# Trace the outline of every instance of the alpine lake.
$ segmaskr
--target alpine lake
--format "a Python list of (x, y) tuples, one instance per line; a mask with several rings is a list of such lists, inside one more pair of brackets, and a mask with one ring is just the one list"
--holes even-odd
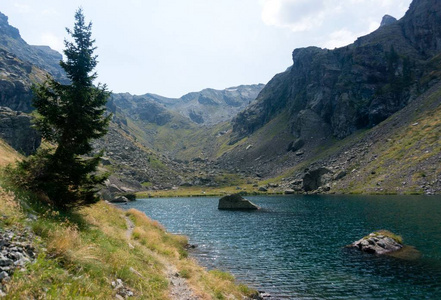
[[(191, 244), (198, 246), (189, 252), (199, 263), (208, 269), (218, 269), (232, 273), (238, 281), (270, 294), (276, 299), (441, 299), (441, 196), (325, 196), (311, 195), (307, 196), (252, 196), (245, 197), (262, 208), (257, 211), (222, 211), (217, 209), (219, 198), (159, 198), (139, 199), (121, 207), (138, 209), (151, 218), (159, 221), (169, 232), (187, 235)], [(390, 256), (376, 256), (343, 247), (379, 229), (386, 229), (402, 236), (406, 245), (414, 246), (422, 254), (417, 258), (398, 258)]]

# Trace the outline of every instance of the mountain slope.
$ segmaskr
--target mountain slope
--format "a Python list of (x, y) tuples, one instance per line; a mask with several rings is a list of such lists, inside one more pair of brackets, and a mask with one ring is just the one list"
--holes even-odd
[(33, 109), (31, 104), (32, 98), (32, 94), (31, 87), (33, 83), (43, 82), (47, 73), (30, 63), (21, 60), (14, 54), (0, 48), (0, 106), (5, 106), (18, 111), (30, 112)]
[(230, 137), (231, 149), (221, 159), (221, 164), (230, 169), (237, 168), (251, 175), (257, 174), (266, 177), (276, 176), (288, 169), (315, 159), (325, 150), (340, 140), (360, 131), (374, 127), (416, 99), (419, 95), (439, 81), (441, 68), (438, 55), (441, 51), (441, 35), (439, 23), (441, 19), (441, 2), (432, 0), (415, 0), (402, 20), (396, 21), (391, 20), (373, 33), (358, 39), (354, 44), (333, 50), (322, 49), (314, 47), (296, 49), (293, 53), (293, 65), (286, 71), (275, 76), (263, 89), (256, 100), (233, 119), (233, 131)]
[(300, 190), (305, 188), (305, 176), (315, 170), (322, 170), (329, 173), (318, 176), (319, 192), (328, 191), (332, 193), (366, 193), (370, 194), (421, 193), (430, 194), (441, 193), (441, 82), (435, 85), (404, 108), (372, 129), (358, 132), (344, 139), (329, 144), (310, 159), (296, 165), (285, 173), (285, 179), (280, 188)]
[(27, 44), (21, 37), (18, 29), (8, 24), (8, 17), (0, 12), (0, 48), (12, 53), (22, 61), (30, 63), (46, 71), (59, 81), (63, 81), (67, 79), (64, 72), (58, 63), (62, 58), (61, 54), (47, 46), (32, 46)]
[[(293, 53), (293, 64), (286, 72), (276, 75), (262, 91), (256, 101), (234, 119), (232, 143), (256, 131), (283, 111), (289, 111), (288, 129), (295, 138), (309, 138), (308, 133), (311, 129), (321, 135), (343, 138), (360, 129), (374, 126), (408, 104), (423, 90), (427, 88), (427, 82), (420, 82), (421, 78), (430, 71), (427, 67), (428, 61), (440, 52), (441, 47), (438, 42), (441, 38), (439, 22), (441, 18), (441, 4), (434, 0), (415, 0), (403, 19), (388, 25), (384, 25), (371, 34), (358, 39), (354, 44), (334, 50), (330, 50), (313, 47), (297, 49)], [(314, 128), (310, 127), (306, 119), (315, 119)]]

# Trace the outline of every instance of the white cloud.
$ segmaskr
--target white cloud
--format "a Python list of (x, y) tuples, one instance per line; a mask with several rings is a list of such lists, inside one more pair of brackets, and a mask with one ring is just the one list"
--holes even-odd
[(41, 12), (43, 16), (47, 17), (50, 16), (55, 16), (59, 14), (58, 11), (52, 8), (47, 8), (49, 9), (45, 9)]
[(266, 0), (263, 5), (262, 18), (265, 24), (280, 27), (288, 28), (295, 32), (306, 31), (321, 25), (324, 16), (323, 13), (323, 8), (324, 0)]
[(64, 48), (64, 39), (59, 37), (52, 33), (48, 32), (45, 33), (44, 33), (40, 36), (39, 43), (42, 45), (47, 45), (51, 47), (53, 49), (61, 53), (63, 53), (62, 52)]
[(18, 12), (23, 14), (30, 13), (32, 9), (30, 5), (21, 3), (14, 3), (14, 7)]
[(356, 33), (353, 32), (345, 28), (335, 31), (328, 35), (325, 42), (321, 46), (328, 49), (332, 49), (340, 47), (345, 46), (352, 43), (360, 36), (364, 34)]
[(314, 45), (324, 47), (331, 49), (337, 47), (344, 46), (353, 42), (360, 36), (370, 33), (378, 28), (383, 15), (388, 14), (398, 18), (402, 17), (409, 6), (410, 0), (264, 0), (262, 4), (262, 21), (269, 26), (287, 29), (295, 34), (294, 39), (301, 39), (306, 42), (305, 38), (310, 41), (314, 41)]

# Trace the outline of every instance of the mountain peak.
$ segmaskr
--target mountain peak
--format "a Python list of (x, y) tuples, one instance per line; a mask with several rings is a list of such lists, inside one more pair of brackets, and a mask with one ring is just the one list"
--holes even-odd
[(396, 18), (387, 14), (383, 16), (380, 26), (380, 28), (384, 26), (386, 26), (394, 23), (398, 20)]
[(18, 29), (10, 25), (9, 26), (8, 18), (7, 16), (0, 12), (0, 34), (4, 34), (11, 37), (15, 39), (20, 38), (21, 38), (20, 34)]

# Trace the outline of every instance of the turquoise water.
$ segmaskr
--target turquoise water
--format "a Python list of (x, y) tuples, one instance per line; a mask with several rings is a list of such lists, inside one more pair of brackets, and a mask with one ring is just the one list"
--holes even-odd
[[(441, 197), (401, 196), (277, 196), (271, 197), (247, 197), (263, 209), (251, 212), (218, 211), (217, 206), (218, 198), (195, 198), (141, 199), (128, 205), (144, 212), (150, 217), (161, 222), (170, 232), (188, 235), (190, 243), (199, 245), (191, 254), (203, 265), (210, 269), (216, 268), (233, 273), (239, 281), (270, 293), (275, 299), (404, 299), (441, 299)], [(422, 254), (421, 258), (409, 261), (390, 257), (377, 257), (342, 248), (346, 245), (377, 229), (387, 229), (403, 236), (405, 243), (416, 247)]]

